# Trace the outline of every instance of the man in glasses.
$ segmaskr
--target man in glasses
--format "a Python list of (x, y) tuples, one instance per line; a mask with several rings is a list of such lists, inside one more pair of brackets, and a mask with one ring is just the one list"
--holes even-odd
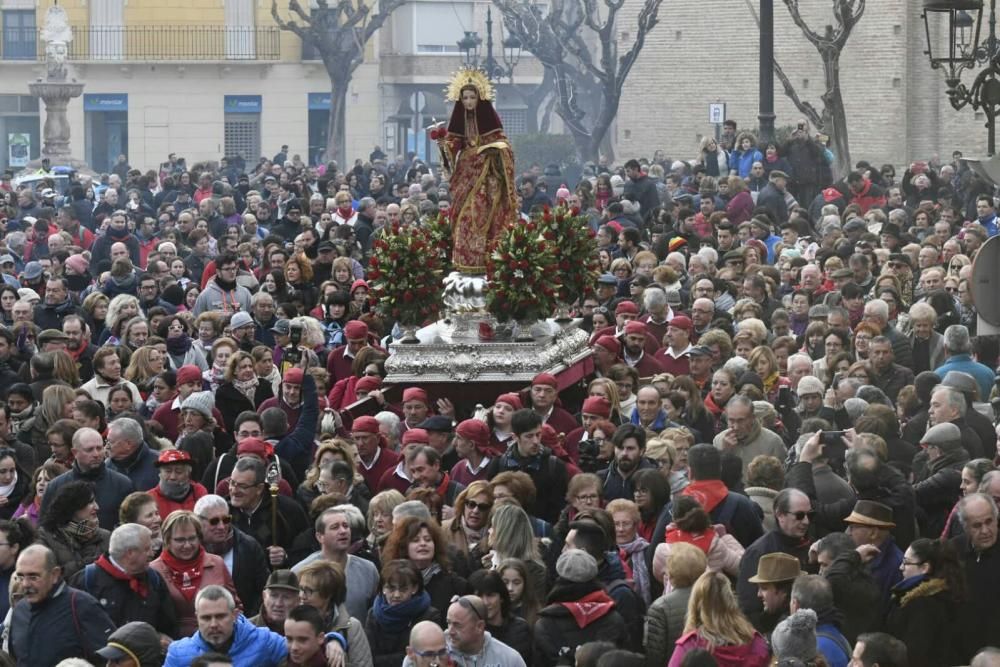
[(404, 667), (452, 667), (454, 663), (449, 655), (444, 632), (437, 624), (431, 621), (422, 621), (413, 627), (410, 634), (409, 644), (406, 650), (407, 656), (404, 662)]
[(525, 661), (513, 648), (491, 636), (486, 630), (487, 609), (482, 599), (472, 595), (454, 597), (447, 613), (447, 637), (451, 654), (458, 658), (457, 662), (462, 665), (482, 664), (503, 667), (525, 667)]
[[(229, 506), (221, 496), (209, 494), (203, 496), (195, 503), (193, 511), (198, 516), (203, 528), (203, 545), (207, 552), (220, 556), (227, 566), (247, 616), (253, 616), (261, 606), (262, 588), (267, 599), (266, 587), (270, 585), (268, 557), (265, 550), (255, 539), (234, 526)], [(270, 620), (276, 621), (278, 629), (282, 627), (284, 616), (279, 620), (272, 614), (266, 623), (251, 619), (255, 625), (271, 625)], [(286, 607), (285, 612), (297, 604), (297, 592), (295, 599)], [(272, 578), (282, 570), (275, 570)]]
[[(776, 528), (766, 533), (747, 548), (741, 561), (736, 591), (741, 609), (758, 629), (774, 629), (766, 626), (777, 622), (778, 618), (768, 619), (764, 605), (758, 594), (758, 583), (754, 581), (765, 564), (762, 559), (766, 556), (781, 553), (789, 555), (797, 559), (802, 567), (809, 563), (809, 542), (808, 535), (812, 514), (812, 506), (809, 496), (796, 488), (787, 488), (778, 493), (773, 503)], [(789, 577), (794, 580), (796, 575)]]
[(206, 311), (220, 311), (224, 313), (233, 313), (239, 311), (249, 312), (251, 307), (251, 294), (246, 288), (236, 282), (238, 263), (238, 259), (235, 254), (226, 253), (219, 256), (216, 260), (217, 273), (208, 283), (199, 296), (194, 309), (195, 317)]

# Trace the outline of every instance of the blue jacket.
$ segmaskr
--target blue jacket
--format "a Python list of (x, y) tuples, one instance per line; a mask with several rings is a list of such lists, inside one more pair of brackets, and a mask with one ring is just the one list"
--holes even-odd
[[(256, 627), (242, 614), (237, 618), (234, 628), (234, 639), (228, 653), (235, 667), (278, 667), (287, 656), (287, 648), (285, 640), (282, 636), (264, 627)], [(194, 635), (171, 643), (168, 650), (164, 667), (187, 667), (198, 657), (214, 650), (197, 631)]]
[(60, 582), (47, 598), (36, 605), (22, 599), (14, 608), (10, 629), (11, 653), (18, 665), (32, 666), (55, 665), (65, 658), (84, 657), (90, 660), (97, 660), (96, 651), (104, 647), (107, 639), (116, 627), (97, 601), (87, 593), (71, 587), (64, 582)]
[(967, 373), (975, 378), (980, 388), (979, 400), (984, 402), (989, 400), (991, 390), (995, 381), (996, 374), (986, 365), (973, 360), (970, 354), (957, 354), (949, 357), (946, 362), (934, 371), (942, 380), (948, 371), (957, 371)]
[(762, 153), (754, 147), (747, 151), (733, 150), (730, 154), (729, 165), (731, 170), (736, 170), (738, 174), (741, 178), (747, 178), (749, 175), (754, 162), (759, 161), (763, 163), (764, 158)]
[(988, 218), (979, 218), (978, 221), (987, 231), (990, 237), (995, 236), (1000, 232), (1000, 225), (998, 225), (998, 215), (995, 213)]
[(847, 667), (851, 658), (851, 645), (837, 626), (831, 623), (821, 624), (816, 627), (818, 651), (823, 655), (830, 667)]

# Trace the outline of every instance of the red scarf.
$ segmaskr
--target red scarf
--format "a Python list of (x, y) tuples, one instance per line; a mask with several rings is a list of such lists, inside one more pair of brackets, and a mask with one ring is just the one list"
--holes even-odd
[(438, 495), (444, 498), (449, 486), (450, 482), (450, 477), (449, 473), (444, 473), (442, 476), (442, 480), (435, 490)]
[(579, 628), (584, 628), (603, 617), (615, 609), (615, 603), (603, 589), (591, 593), (574, 602), (566, 602), (558, 603), (570, 612)]
[(96, 565), (116, 580), (124, 581), (128, 581), (130, 589), (142, 598), (146, 598), (148, 594), (148, 585), (146, 581), (134, 575), (130, 575), (125, 572), (112, 563), (103, 553), (95, 562)]
[(166, 548), (161, 554), (160, 559), (167, 566), (171, 580), (188, 602), (192, 602), (200, 587), (200, 583), (203, 573), (205, 554), (204, 547), (199, 547), (199, 552), (193, 560), (183, 561), (175, 557)]
[(721, 503), (725, 500), (729, 492), (724, 483), (719, 480), (703, 480), (691, 482), (681, 493), (681, 495), (691, 496), (699, 502), (706, 511), (710, 513)]
[(665, 542), (671, 544), (685, 542), (697, 547), (707, 555), (710, 549), (716, 533), (711, 529), (701, 534), (694, 534), (675, 527), (666, 531)]
[(338, 214), (346, 221), (349, 221), (354, 214), (354, 211), (352, 206), (345, 208), (347, 209), (338, 207), (337, 210)]

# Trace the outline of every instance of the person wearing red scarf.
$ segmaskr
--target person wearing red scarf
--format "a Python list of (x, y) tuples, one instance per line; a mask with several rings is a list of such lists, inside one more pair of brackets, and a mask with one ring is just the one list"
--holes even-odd
[(149, 566), (162, 576), (166, 583), (177, 614), (178, 636), (191, 636), (198, 628), (194, 605), (195, 596), (200, 589), (213, 584), (223, 585), (239, 601), (234, 583), (222, 558), (216, 555), (207, 553), (202, 544), (202, 527), (200, 519), (192, 512), (179, 509), (166, 518), (161, 529), (165, 545), (160, 556)]
[(119, 627), (130, 621), (140, 621), (148, 623), (160, 633), (169, 637), (176, 636), (177, 627), (174, 606), (164, 579), (149, 567), (149, 560), (153, 555), (151, 534), (148, 528), (137, 524), (122, 524), (111, 534), (109, 552), (98, 557), (96, 561), (75, 574), (69, 582), (73, 587), (85, 591), (98, 600), (113, 622)]

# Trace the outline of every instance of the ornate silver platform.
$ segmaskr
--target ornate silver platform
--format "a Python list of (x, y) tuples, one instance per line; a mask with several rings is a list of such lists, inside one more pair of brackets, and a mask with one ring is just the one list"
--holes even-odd
[(461, 339), (454, 336), (454, 325), (442, 320), (416, 332), (421, 344), (390, 344), (390, 358), (386, 362), (387, 376), (386, 383), (416, 383), (493, 382), (529, 381), (541, 371), (557, 374), (589, 356), (588, 333), (579, 327), (580, 319), (561, 322), (550, 320), (540, 321), (531, 327), (533, 340), (529, 342), (515, 342), (511, 339), (482, 342), (470, 336), (476, 332), (464, 328)]

